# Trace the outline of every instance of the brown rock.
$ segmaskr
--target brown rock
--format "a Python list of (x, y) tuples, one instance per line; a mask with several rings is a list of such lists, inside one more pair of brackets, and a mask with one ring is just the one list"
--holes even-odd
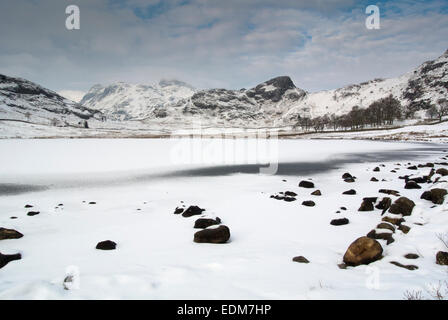
[(214, 219), (208, 218), (200, 218), (195, 221), (194, 228), (203, 229), (204, 229), (213, 225), (218, 225), (221, 223), (221, 219), (219, 218)]
[(314, 188), (314, 183), (310, 181), (304, 180), (299, 183), (299, 187), (308, 188)]
[(393, 232), (395, 232), (395, 227), (392, 225), (388, 223), (384, 222), (379, 224), (378, 224), (376, 228), (379, 229), (385, 229), (389, 230)]
[(314, 207), (315, 206), (315, 202), (313, 201), (304, 201), (303, 200), (302, 205), (310, 207)]
[(0, 240), (13, 239), (18, 239), (23, 237), (23, 234), (13, 229), (0, 228)]
[(434, 189), (429, 190), (431, 191), (426, 191), (421, 195), (421, 199), (425, 199), (426, 200), (431, 201), (435, 204), (443, 204), (447, 191), (446, 189), (436, 188)]
[(448, 174), (448, 170), (444, 168), (440, 168), (436, 170), (436, 173), (441, 175), (443, 176), (447, 176)]
[(182, 214), (183, 217), (190, 217), (196, 215), (201, 215), (204, 210), (205, 212), (205, 209), (203, 209), (197, 206), (191, 206), (187, 208)]
[(403, 218), (394, 218), (387, 216), (386, 216), (382, 218), (382, 221), (388, 222), (390, 223), (398, 226), (402, 224), (401, 223), (405, 221)]
[(404, 233), (407, 234), (410, 230), (411, 228), (410, 227), (403, 224), (401, 224), (398, 229)]
[(389, 210), (390, 213), (397, 214), (402, 214), (403, 216), (407, 216), (411, 215), (412, 211), (415, 206), (415, 203), (411, 200), (405, 197), (401, 197), (395, 201), (391, 206)]
[(322, 195), (320, 190), (317, 190), (313, 192), (312, 191), (311, 195), (320, 196)]
[(440, 265), (448, 265), (448, 252), (439, 251), (436, 255), (436, 263)]
[(219, 244), (226, 243), (230, 238), (230, 231), (228, 227), (224, 225), (218, 226), (220, 227), (210, 229), (206, 229), (199, 231), (194, 234), (194, 242), (199, 243), (214, 243)]
[(344, 255), (343, 260), (346, 265), (353, 266), (357, 266), (363, 264), (368, 264), (377, 260), (381, 258), (383, 250), (379, 242), (373, 239), (366, 237), (360, 237), (351, 244)]
[(292, 259), (294, 262), (303, 263), (309, 263), (309, 260), (302, 256), (299, 256), (295, 257)]
[(404, 268), (410, 270), (414, 270), (418, 269), (418, 266), (412, 265), (404, 265), (400, 263), (395, 261), (391, 261), (390, 263), (402, 268)]

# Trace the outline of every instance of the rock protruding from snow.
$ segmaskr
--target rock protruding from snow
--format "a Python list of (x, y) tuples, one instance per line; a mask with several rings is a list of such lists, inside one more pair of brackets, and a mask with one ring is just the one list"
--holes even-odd
[(227, 226), (223, 225), (220, 226), (216, 228), (210, 228), (199, 231), (194, 234), (194, 242), (199, 243), (207, 243), (222, 244), (227, 242), (230, 238), (230, 230)]
[(8, 263), (12, 261), (19, 260), (22, 258), (21, 254), (17, 254), (7, 255), (0, 253), (0, 269), (7, 265)]
[(356, 266), (364, 264), (368, 264), (377, 260), (381, 258), (383, 251), (383, 249), (380, 243), (374, 239), (366, 237), (360, 237), (351, 244), (344, 255), (343, 260), (346, 265), (351, 266)]
[(403, 216), (407, 216), (411, 215), (412, 211), (415, 206), (415, 203), (411, 200), (405, 197), (401, 197), (395, 201), (391, 206), (389, 210), (390, 213), (395, 214), (402, 214)]
[(99, 242), (96, 246), (96, 249), (103, 250), (115, 250), (117, 245), (114, 241), (108, 240), (107, 240)]
[(18, 239), (23, 237), (23, 234), (13, 229), (1, 228), (0, 229), (0, 240), (14, 239)]

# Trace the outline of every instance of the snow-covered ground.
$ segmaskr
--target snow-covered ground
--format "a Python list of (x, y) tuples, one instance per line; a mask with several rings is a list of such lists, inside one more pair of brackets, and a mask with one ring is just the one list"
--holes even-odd
[[(205, 140), (198, 144), (189, 144), (187, 140), (150, 139), (146, 140), (51, 139), (47, 140), (0, 140), (0, 227), (16, 229), (25, 235), (20, 239), (0, 241), (0, 252), (4, 254), (22, 253), (22, 260), (11, 262), (0, 270), (0, 299), (131, 299), (402, 299), (405, 290), (418, 290), (447, 278), (446, 268), (435, 263), (435, 252), (445, 249), (435, 234), (448, 231), (447, 204), (431, 208), (433, 204), (419, 198), (422, 192), (433, 185), (424, 185), (422, 190), (406, 190), (398, 175), (428, 173), (429, 167), (410, 172), (404, 164), (442, 161), (446, 145), (391, 142), (339, 140), (282, 140), (268, 147), (271, 156), (279, 158), (279, 172), (275, 175), (257, 174), (242, 154), (250, 142), (242, 140)], [(412, 216), (405, 218), (412, 230), (406, 235), (397, 230), (394, 236), (395, 242), (388, 246), (381, 240), (385, 258), (372, 264), (343, 270), (337, 267), (350, 243), (374, 228), (381, 221), (381, 211), (357, 212), (363, 197), (385, 196), (377, 192), (381, 188), (398, 190), (416, 203)], [(182, 200), (185, 205), (197, 205), (206, 209), (205, 216), (219, 216), (232, 233), (228, 244), (198, 244), (193, 242), (195, 217), (187, 218), (172, 213)], [(62, 284), (68, 270), (79, 270), (79, 289), (65, 290)], [(214, 163), (184, 164), (178, 154), (192, 150), (198, 160), (223, 159)], [(286, 190), (297, 192), (297, 201), (291, 203), (271, 199), (269, 195)], [(298, 182), (311, 177), (323, 196), (311, 196), (312, 189), (298, 188)], [(118, 243), (115, 251), (95, 250), (97, 242), (109, 239)], [(392, 265), (390, 261), (417, 265), (420, 269), (411, 271)], [(340, 176), (347, 171), (359, 178), (355, 183), (345, 183)], [(344, 226), (331, 226), (330, 220), (347, 217), (351, 223)], [(307, 264), (292, 262), (292, 257), (304, 255), (311, 262)], [(419, 260), (408, 260), (402, 256), (408, 253), (420, 254)], [(303, 200), (315, 200), (316, 207), (301, 206)], [(347, 189), (357, 189), (357, 196), (341, 195)], [(29, 210), (40, 211), (38, 216), (26, 216)], [(380, 163), (386, 164), (379, 172), (371, 172)], [(218, 150), (226, 150), (226, 156), (222, 159)], [(438, 183), (438, 187), (446, 188), (448, 183)], [(380, 182), (369, 182), (374, 175)], [(25, 204), (33, 205), (33, 209), (24, 209)], [(278, 145), (278, 153), (271, 150)], [(389, 171), (397, 167), (397, 174)], [(344, 205), (348, 211), (339, 210)]]

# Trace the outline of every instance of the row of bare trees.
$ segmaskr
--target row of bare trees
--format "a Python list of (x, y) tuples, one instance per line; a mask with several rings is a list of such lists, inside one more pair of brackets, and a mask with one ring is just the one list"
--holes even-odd
[(367, 108), (363, 109), (355, 105), (350, 112), (344, 115), (338, 116), (335, 115), (318, 117), (312, 119), (307, 117), (299, 117), (296, 126), (301, 128), (304, 131), (308, 131), (312, 129), (317, 132), (327, 129), (336, 131), (339, 130), (354, 130), (364, 128), (368, 126), (373, 127), (379, 127), (387, 125), (393, 125), (394, 121), (402, 118), (402, 107), (399, 101), (391, 95), (374, 102)]

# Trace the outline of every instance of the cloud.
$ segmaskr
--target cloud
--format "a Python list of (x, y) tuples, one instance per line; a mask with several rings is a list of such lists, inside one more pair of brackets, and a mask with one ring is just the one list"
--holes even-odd
[[(213, 87), (239, 88), (252, 86), (271, 77), (286, 74), (291, 76), (297, 85), (311, 91), (333, 88), (378, 77), (399, 76), (426, 60), (437, 57), (447, 49), (448, 15), (445, 1), (385, 1), (377, 3), (382, 11), (381, 30), (367, 30), (364, 26), (366, 1), (332, 1), (264, 0), (242, 1), (238, 0), (218, 1), (194, 0), (109, 0), (42, 0), (38, 3), (31, 0), (18, 0), (0, 3), (0, 73), (24, 77), (55, 90), (88, 90), (93, 84), (120, 81), (151, 83), (163, 78), (177, 78), (200, 88)], [(81, 31), (69, 31), (65, 29), (65, 6), (76, 3), (81, 9)]]

